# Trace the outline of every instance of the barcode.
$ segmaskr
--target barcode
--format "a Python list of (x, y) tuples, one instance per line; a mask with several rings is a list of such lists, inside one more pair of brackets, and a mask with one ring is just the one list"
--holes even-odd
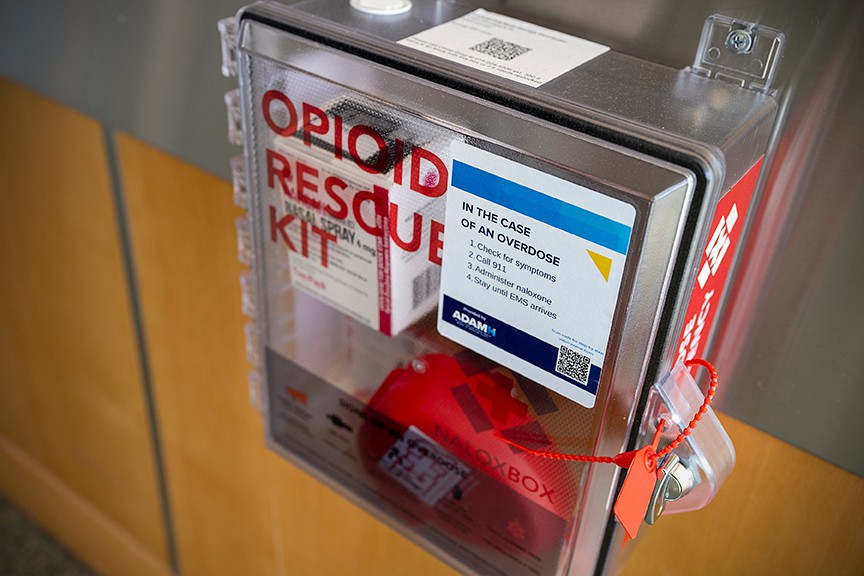
[(412, 282), (412, 309), (416, 309), (421, 304), (431, 295), (437, 293), (440, 282), (440, 267), (432, 265), (415, 277)]
[(586, 384), (588, 380), (591, 363), (590, 357), (582, 354), (566, 346), (562, 345), (559, 349), (555, 371), (582, 384)]
[(492, 38), (481, 43), (469, 48), (471, 50), (476, 51), (501, 60), (509, 61), (532, 50), (523, 46), (497, 38)]

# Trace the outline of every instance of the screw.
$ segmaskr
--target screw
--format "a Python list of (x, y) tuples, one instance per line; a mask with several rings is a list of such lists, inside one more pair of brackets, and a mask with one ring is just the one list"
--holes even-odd
[(737, 29), (730, 32), (726, 40), (726, 45), (733, 53), (740, 54), (744, 54), (749, 52), (753, 45), (753, 37), (749, 31), (744, 29)]

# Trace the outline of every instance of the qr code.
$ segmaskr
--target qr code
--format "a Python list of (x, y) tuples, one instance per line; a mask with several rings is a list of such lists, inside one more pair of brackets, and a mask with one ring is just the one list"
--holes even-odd
[(497, 38), (492, 38), (470, 48), (470, 50), (476, 51), (501, 60), (509, 61), (530, 51), (531, 48), (526, 47)]
[(582, 384), (586, 384), (588, 380), (591, 363), (590, 357), (582, 354), (566, 346), (562, 345), (559, 349), (555, 371)]

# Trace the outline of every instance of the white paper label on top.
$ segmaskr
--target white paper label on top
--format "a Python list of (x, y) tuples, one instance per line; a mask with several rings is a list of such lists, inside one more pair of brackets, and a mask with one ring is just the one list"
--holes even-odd
[(608, 51), (608, 47), (573, 36), (481, 9), (477, 9), (469, 14), (403, 39), (399, 43), (406, 46), (531, 86), (537, 87), (563, 74)]
[(589, 408), (594, 406), (637, 211), (631, 204), (469, 145), (457, 142), (453, 147), (451, 183), (447, 196), (443, 265), (438, 325), (439, 333)]

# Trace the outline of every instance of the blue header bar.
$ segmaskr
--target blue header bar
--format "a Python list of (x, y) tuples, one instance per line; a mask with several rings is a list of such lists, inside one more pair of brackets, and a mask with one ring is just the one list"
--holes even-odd
[(603, 216), (557, 199), (532, 189), (454, 159), (452, 174), (452, 186), (524, 215), (609, 249), (615, 252), (626, 255), (629, 244), (632, 228)]

